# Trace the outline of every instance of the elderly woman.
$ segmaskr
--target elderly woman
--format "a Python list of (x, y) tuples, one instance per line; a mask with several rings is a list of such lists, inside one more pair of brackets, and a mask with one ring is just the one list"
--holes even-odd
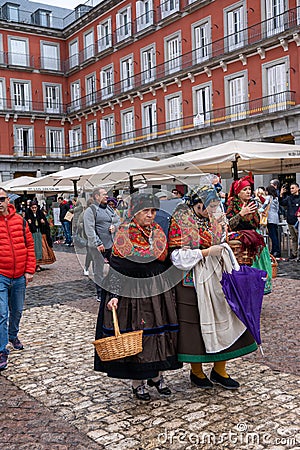
[(259, 232), (260, 217), (258, 211), (257, 205), (253, 198), (253, 191), (254, 183), (252, 177), (247, 176), (235, 181), (234, 181), (230, 189), (229, 202), (226, 214), (229, 221), (229, 230), (238, 232), (238, 237), (247, 249), (250, 255), (255, 256), (253, 267), (266, 271), (268, 275), (265, 287), (265, 294), (270, 293), (272, 288), (272, 270), (270, 256), (268, 248), (265, 244), (263, 237)]
[(150, 400), (150, 395), (146, 387), (145, 379), (149, 387), (155, 387), (160, 395), (169, 396), (171, 392), (164, 382), (162, 371), (176, 369), (182, 366), (177, 360), (177, 345), (178, 325), (175, 300), (175, 292), (168, 284), (167, 277), (163, 278), (163, 273), (167, 270), (166, 260), (168, 251), (166, 237), (160, 226), (154, 222), (156, 211), (159, 207), (159, 201), (155, 195), (149, 194), (133, 194), (127, 220), (120, 226), (115, 238), (110, 261), (110, 270), (106, 282), (105, 290), (109, 292), (105, 304), (100, 306), (96, 334), (96, 339), (113, 335), (112, 316), (110, 311), (113, 307), (117, 308), (120, 329), (121, 333), (127, 331), (134, 331), (143, 329), (143, 351), (137, 355), (104, 363), (95, 353), (95, 370), (107, 373), (109, 377), (132, 380), (132, 390), (137, 399), (146, 401)]
[[(206, 185), (194, 187), (185, 197), (185, 203), (178, 206), (173, 214), (169, 234), (169, 247), (173, 264), (179, 269), (186, 271), (181, 282), (176, 285), (176, 298), (178, 309), (178, 317), (180, 330), (178, 340), (178, 361), (191, 363), (190, 379), (193, 384), (202, 389), (208, 389), (213, 387), (213, 383), (219, 384), (226, 389), (235, 389), (239, 388), (239, 383), (228, 375), (226, 369), (226, 361), (246, 354), (256, 350), (257, 346), (251, 335), (232, 312), (227, 303), (220, 283), (225, 255), (225, 249), (220, 245), (211, 245), (225, 240), (226, 232), (226, 220), (220, 206), (220, 199), (213, 186)], [(214, 363), (209, 379), (203, 371), (202, 363)]]

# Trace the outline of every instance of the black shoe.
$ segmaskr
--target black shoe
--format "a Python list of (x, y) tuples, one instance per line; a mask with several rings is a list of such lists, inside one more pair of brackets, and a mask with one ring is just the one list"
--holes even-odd
[(190, 373), (190, 379), (193, 384), (200, 388), (205, 389), (209, 389), (213, 388), (213, 384), (207, 377), (203, 378), (200, 378), (195, 375), (191, 372)]
[(145, 385), (143, 383), (136, 388), (134, 388), (132, 387), (133, 392), (137, 399), (144, 401), (150, 401), (151, 398), (149, 392), (148, 393), (145, 389)]
[(220, 375), (213, 369), (212, 370), (210, 375), (210, 379), (213, 383), (218, 384), (225, 388), (226, 389), (232, 389), (230, 390), (238, 389), (240, 386), (240, 384), (236, 381), (229, 377), (230, 378), (226, 378)]
[(291, 255), (288, 259), (288, 261), (292, 261), (297, 259), (297, 257), (295, 255), (291, 254)]
[(160, 395), (165, 396), (170, 396), (172, 392), (171, 391), (168, 387), (164, 385), (164, 380), (162, 375), (160, 378), (161, 379), (156, 382), (155, 382), (151, 379), (150, 378), (147, 382), (147, 385), (151, 387), (155, 387)]

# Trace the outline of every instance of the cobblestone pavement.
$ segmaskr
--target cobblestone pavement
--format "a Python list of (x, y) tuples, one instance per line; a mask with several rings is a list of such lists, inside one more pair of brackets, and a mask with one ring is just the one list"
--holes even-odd
[(113, 380), (93, 371), (93, 341), (98, 305), (96, 301), (93, 283), (82, 275), (82, 269), (72, 248), (65, 251), (57, 251), (57, 262), (35, 276), (34, 281), (27, 290), (26, 305), (21, 325), (20, 337), (26, 348), (23, 352), (10, 351), (8, 370), (1, 372), (1, 388), (0, 407), (1, 425), (0, 450), (31, 449), (62, 450), (71, 449), (140, 450), (183, 449), (187, 450), (260, 449), (282, 450), (287, 449), (300, 450), (299, 415), (299, 341), (298, 334), (300, 275), (299, 264), (290, 262), (279, 262), (279, 277), (274, 282), (273, 292), (264, 299), (262, 318), (262, 334), (265, 357), (257, 353), (228, 363), (230, 374), (241, 382), (241, 388), (234, 393), (217, 387), (209, 391), (203, 391), (191, 386), (189, 379), (189, 368), (186, 364), (182, 370), (165, 375), (173, 392), (171, 399), (161, 399), (156, 392), (152, 391), (152, 401), (145, 405), (133, 399), (128, 381)]

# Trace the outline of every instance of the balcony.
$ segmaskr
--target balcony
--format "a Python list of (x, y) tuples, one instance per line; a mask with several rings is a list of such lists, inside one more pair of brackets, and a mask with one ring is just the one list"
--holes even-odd
[(17, 98), (0, 98), (0, 111), (10, 114), (20, 114), (33, 115), (36, 113), (42, 113), (54, 115), (60, 115), (60, 116), (65, 114), (65, 105), (54, 100), (49, 99), (47, 102), (32, 101), (26, 98), (20, 96)]
[(180, 6), (180, 0), (168, 0), (161, 2), (157, 9), (157, 16), (158, 22), (164, 21), (168, 23), (171, 21), (176, 20), (181, 15)]
[(31, 71), (35, 68), (34, 59), (35, 58), (31, 55), (23, 53), (15, 53), (9, 52), (4, 54), (4, 59), (3, 63), (7, 65), (8, 67), (16, 69), (26, 70), (26, 69)]
[(39, 58), (39, 68), (41, 71), (60, 72), (62, 71), (61, 63), (60, 59), (49, 57), (43, 56)]
[(112, 45), (112, 33), (108, 34), (102, 38), (98, 40), (96, 45), (97, 47), (97, 52), (100, 53), (108, 52), (113, 50)]
[(117, 46), (128, 44), (129, 41), (133, 40), (132, 32), (133, 26), (132, 27), (132, 22), (129, 22), (125, 24), (116, 29), (114, 33), (114, 45)]
[(155, 11), (151, 10), (147, 12), (146, 13), (139, 16), (134, 20), (134, 34), (138, 34), (145, 33), (151, 31), (155, 28), (155, 23), (154, 19), (155, 15)]

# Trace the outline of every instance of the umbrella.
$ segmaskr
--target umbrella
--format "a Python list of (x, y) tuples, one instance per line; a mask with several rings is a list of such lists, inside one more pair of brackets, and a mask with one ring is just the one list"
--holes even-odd
[(10, 202), (14, 202), (16, 199), (20, 198), (20, 195), (15, 194), (13, 193), (9, 193), (8, 195)]
[(224, 272), (222, 278), (221, 283), (226, 300), (233, 311), (236, 315), (247, 328), (259, 346), (261, 345), (260, 326), (260, 318), (265, 284), (267, 273), (261, 270), (247, 266), (241, 265), (239, 270), (234, 270), (230, 273)]

